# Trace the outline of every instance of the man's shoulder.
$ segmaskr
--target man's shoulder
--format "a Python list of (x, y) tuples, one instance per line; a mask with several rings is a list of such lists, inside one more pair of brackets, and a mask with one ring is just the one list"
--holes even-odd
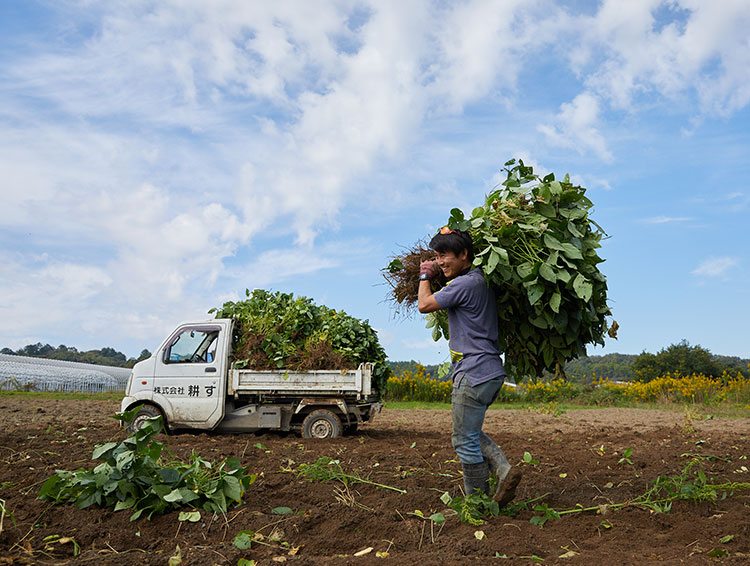
[(470, 292), (486, 284), (483, 276), (480, 270), (473, 269), (466, 273), (459, 275), (448, 281), (447, 285), (442, 289), (439, 292), (450, 290), (451, 294)]
[(483, 275), (480, 269), (471, 269), (470, 271), (456, 278), (456, 280), (461, 280), (462, 284), (473, 286), (481, 284), (485, 284), (485, 280)]
[(444, 289), (450, 289), (455, 293), (460, 293), (473, 292), (486, 284), (483, 276), (480, 270), (472, 270), (464, 274), (460, 275), (449, 281), (447, 285)]

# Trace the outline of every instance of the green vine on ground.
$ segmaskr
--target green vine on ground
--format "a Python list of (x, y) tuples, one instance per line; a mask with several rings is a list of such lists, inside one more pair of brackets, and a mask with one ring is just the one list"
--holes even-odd
[(300, 464), (298, 470), (298, 476), (304, 476), (308, 481), (325, 482), (333, 480), (338, 481), (346, 486), (357, 483), (367, 484), (405, 494), (406, 491), (395, 487), (378, 483), (362, 477), (354, 473), (345, 473), (341, 466), (340, 461), (326, 456), (321, 456), (316, 460), (309, 464)]
[(533, 510), (538, 514), (531, 518), (532, 523), (541, 527), (551, 518), (559, 518), (564, 515), (588, 512), (604, 512), (632, 506), (644, 508), (656, 513), (669, 513), (675, 501), (683, 500), (697, 502), (714, 502), (718, 499), (732, 496), (737, 491), (750, 491), (750, 482), (727, 482), (715, 483), (707, 477), (702, 468), (702, 459), (694, 458), (684, 466), (681, 472), (673, 476), (663, 475), (658, 476), (645, 493), (633, 499), (619, 503), (586, 507), (580, 505), (575, 508), (566, 510), (556, 510), (545, 504), (534, 505)]
[(631, 506), (644, 508), (656, 513), (670, 513), (674, 501), (712, 502), (732, 496), (735, 492), (750, 491), (750, 483), (734, 482), (717, 482), (708, 478), (702, 468), (702, 461), (713, 459), (696, 457), (686, 464), (677, 475), (659, 475), (643, 494), (625, 502), (585, 507), (580, 504), (573, 509), (557, 510), (540, 501), (549, 495), (549, 493), (530, 499), (511, 504), (501, 509), (489, 496), (477, 491), (465, 496), (452, 497), (446, 492), (441, 497), (441, 501), (455, 511), (461, 522), (475, 526), (482, 525), (487, 519), (501, 515), (514, 516), (520, 511), (531, 509), (535, 514), (529, 522), (542, 528), (549, 519), (558, 519), (565, 515), (590, 512), (602, 513)]

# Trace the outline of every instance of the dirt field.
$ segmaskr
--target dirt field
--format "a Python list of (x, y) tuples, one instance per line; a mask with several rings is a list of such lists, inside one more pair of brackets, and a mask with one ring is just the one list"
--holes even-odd
[[(179, 522), (177, 513), (130, 523), (129, 513), (51, 505), (35, 499), (40, 485), (56, 469), (90, 468), (93, 445), (125, 436), (110, 415), (118, 409), (117, 403), (0, 397), (0, 497), (16, 521), (5, 515), (0, 536), (0, 564), (59, 564), (166, 565), (179, 545), (181, 565), (236, 565), (241, 558), (265, 564), (327, 565), (412, 564), (423, 566), (465, 564), (750, 564), (750, 492), (737, 493), (715, 503), (675, 502), (669, 514), (654, 513), (633, 506), (600, 514), (592, 512), (569, 514), (538, 527), (530, 523), (532, 510), (519, 511), (515, 517), (500, 516), (477, 528), (461, 523), (439, 499), (444, 491), (459, 495), (460, 469), (450, 445), (450, 413), (443, 411), (404, 411), (387, 409), (371, 424), (353, 435), (331, 441), (315, 441), (282, 434), (242, 435), (179, 434), (169, 437), (170, 451), (185, 459), (193, 449), (210, 460), (234, 456), (260, 477), (247, 491), (244, 505), (231, 509), (227, 517), (204, 514), (200, 523)], [(570, 411), (559, 416), (523, 411), (490, 410), (485, 428), (505, 449), (512, 462), (520, 462), (527, 451), (536, 462), (521, 464), (524, 474), (516, 501), (547, 495), (541, 501), (557, 510), (624, 502), (642, 494), (658, 475), (679, 473), (694, 453), (708, 457), (703, 464), (706, 475), (719, 481), (750, 482), (750, 422), (743, 420), (687, 420), (685, 414), (633, 409)], [(311, 483), (290, 471), (323, 455), (338, 458), (345, 470), (407, 491), (406, 495), (361, 484), (352, 487), (353, 507), (338, 501), (334, 483)], [(249, 551), (233, 546), (234, 535), (245, 528), (287, 542), (287, 547), (254, 545)], [(426, 516), (443, 511), (448, 518), (442, 528), (411, 514), (417, 509)], [(74, 558), (72, 543), (45, 544), (44, 538), (54, 535), (74, 538), (81, 552)], [(294, 509), (294, 515), (277, 515), (271, 510), (281, 506)], [(620, 461), (627, 447), (632, 447), (631, 463)], [(370, 546), (374, 550), (361, 556), (354, 555)], [(482, 541), (475, 536), (477, 529), (485, 532)]]

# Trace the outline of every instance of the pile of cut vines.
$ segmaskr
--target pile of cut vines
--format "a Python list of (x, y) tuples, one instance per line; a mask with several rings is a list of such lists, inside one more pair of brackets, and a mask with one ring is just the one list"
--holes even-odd
[[(482, 270), (487, 282), (493, 286), (497, 299), (500, 349), (506, 354), (506, 368), (516, 379), (541, 377), (545, 371), (559, 375), (566, 362), (586, 353), (586, 345), (603, 344), (605, 333), (616, 339), (617, 322), (608, 327), (606, 318), (611, 315), (607, 300), (607, 282), (598, 265), (603, 261), (597, 253), (604, 231), (589, 215), (592, 203), (585, 195), (586, 189), (573, 184), (567, 175), (559, 182), (552, 173), (542, 179), (521, 161), (510, 160), (505, 165), (507, 179), (467, 216), (458, 208), (452, 209), (447, 224), (450, 228), (469, 232), (473, 240), (475, 252), (474, 267)], [(420, 261), (432, 256), (421, 243), (396, 258), (383, 271), (392, 288), (391, 297), (400, 307), (413, 308), (416, 304)], [(435, 340), (448, 336), (447, 314), (442, 310), (427, 316)], [(433, 291), (438, 291), (446, 282), (433, 280)]]
[[(58, 470), (41, 487), (39, 498), (55, 504), (74, 503), (81, 509), (94, 505), (111, 508), (115, 511), (131, 510), (131, 522), (143, 516), (149, 517), (184, 508), (225, 513), (230, 505), (240, 503), (245, 489), (255, 481), (256, 475), (248, 474), (237, 459), (231, 458), (214, 464), (193, 453), (188, 463), (162, 453), (165, 445), (154, 438), (163, 430), (162, 417), (151, 419), (121, 442), (110, 442), (97, 446), (93, 452), (92, 459), (102, 462), (91, 470), (80, 469), (75, 471)], [(118, 419), (129, 423), (135, 415), (136, 410), (116, 415)]]

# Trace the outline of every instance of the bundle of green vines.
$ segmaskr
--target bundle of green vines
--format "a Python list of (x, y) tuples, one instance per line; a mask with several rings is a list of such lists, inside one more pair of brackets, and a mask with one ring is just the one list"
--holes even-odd
[(386, 364), (386, 355), (378, 340), (377, 334), (367, 320), (360, 320), (340, 311), (316, 304), (311, 299), (301, 296), (258, 289), (251, 292), (246, 290), (246, 300), (224, 303), (223, 307), (211, 309), (208, 313), (215, 313), (216, 318), (231, 318), (235, 320), (235, 332), (233, 352), (235, 368), (250, 368), (258, 370), (271, 370), (282, 369), (298, 371), (357, 369), (361, 363), (373, 363), (372, 385), (380, 394), (384, 394), (391, 371)]
[[(509, 160), (504, 167), (507, 177), (467, 218), (461, 209), (452, 208), (447, 224), (449, 228), (468, 232), (472, 237), (475, 253), (474, 268), (481, 269), (488, 284), (493, 286), (497, 301), (500, 349), (505, 353), (506, 370), (518, 379), (526, 377), (538, 378), (548, 372), (560, 375), (567, 361), (585, 354), (587, 345), (604, 343), (605, 333), (616, 339), (617, 322), (608, 325), (607, 319), (611, 314), (607, 301), (607, 279), (598, 267), (604, 261), (598, 254), (605, 231), (589, 216), (593, 204), (585, 195), (586, 189), (572, 183), (567, 174), (560, 182), (553, 173), (541, 178), (521, 161)], [(395, 257), (383, 272), (392, 289), (391, 297), (399, 309), (409, 310), (416, 306), (420, 262), (435, 256), (422, 242)], [(446, 311), (438, 311), (427, 315), (427, 324), (436, 340), (449, 337)], [(447, 283), (439, 278), (430, 283), (435, 293)]]

